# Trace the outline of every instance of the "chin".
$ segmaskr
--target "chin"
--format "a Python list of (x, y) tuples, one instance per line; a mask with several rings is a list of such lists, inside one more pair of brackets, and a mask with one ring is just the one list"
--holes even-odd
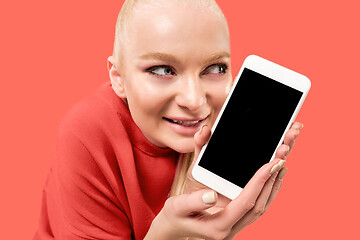
[(175, 142), (175, 141), (168, 145), (168, 147), (176, 151), (176, 152), (183, 153), (187, 153), (194, 152), (195, 150), (195, 143), (193, 138), (189, 139), (182, 139)]

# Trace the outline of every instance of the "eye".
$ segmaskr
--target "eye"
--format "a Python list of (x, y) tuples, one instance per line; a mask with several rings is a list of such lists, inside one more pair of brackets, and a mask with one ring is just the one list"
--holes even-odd
[(206, 68), (203, 72), (203, 74), (225, 74), (227, 70), (227, 68), (228, 68), (226, 64), (216, 64), (212, 65)]
[(148, 72), (155, 75), (165, 76), (168, 75), (175, 75), (175, 72), (172, 67), (168, 66), (153, 66), (155, 67), (151, 67), (147, 69)]

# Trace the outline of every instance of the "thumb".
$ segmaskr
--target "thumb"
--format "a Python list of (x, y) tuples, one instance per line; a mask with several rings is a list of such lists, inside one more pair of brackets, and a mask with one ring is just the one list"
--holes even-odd
[(169, 205), (173, 207), (174, 212), (182, 216), (187, 216), (195, 213), (196, 212), (201, 212), (215, 205), (218, 197), (216, 192), (208, 189), (203, 189), (205, 190), (199, 190), (188, 194), (184, 194), (172, 197), (172, 203)]
[(202, 148), (210, 138), (211, 134), (211, 131), (209, 126), (207, 125), (203, 125), (199, 131), (194, 135), (195, 147), (195, 159), (197, 159), (198, 155), (199, 155)]

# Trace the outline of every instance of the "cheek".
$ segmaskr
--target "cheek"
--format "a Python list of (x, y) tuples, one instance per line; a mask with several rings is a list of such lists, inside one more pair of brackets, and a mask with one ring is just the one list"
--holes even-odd
[(165, 90), (163, 86), (158, 86), (151, 81), (147, 79), (138, 78), (127, 86), (126, 93), (128, 104), (133, 116), (137, 120), (147, 125), (152, 122), (155, 118), (158, 119), (162, 114), (167, 105), (170, 100), (169, 93)]
[(134, 72), (137, 72), (133, 75), (131, 80), (127, 82), (127, 95), (132, 97), (136, 97), (140, 100), (144, 102), (151, 100), (156, 101), (160, 101), (164, 98), (163, 95), (168, 95), (169, 89), (169, 81), (165, 79), (157, 79), (149, 74), (144, 72), (144, 70), (140, 69), (135, 69)]
[(210, 86), (208, 92), (208, 100), (217, 114), (218, 114), (222, 106), (225, 101), (231, 87), (231, 81), (225, 81), (220, 84)]
[(130, 94), (132, 95), (129, 94), (127, 99), (131, 113), (132, 113), (134, 120), (137, 119), (142, 121), (143, 122), (151, 121), (151, 117), (152, 118), (159, 113), (160, 109), (159, 102), (158, 104), (159, 99), (155, 97), (156, 95), (149, 92), (143, 91), (138, 91), (138, 93)]

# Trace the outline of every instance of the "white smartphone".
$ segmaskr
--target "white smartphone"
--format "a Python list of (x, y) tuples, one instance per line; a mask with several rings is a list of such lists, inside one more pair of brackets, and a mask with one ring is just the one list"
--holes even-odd
[(227, 98), (212, 128), (212, 136), (206, 145), (202, 148), (192, 172), (194, 179), (231, 199), (236, 198), (257, 170), (264, 164), (274, 159), (276, 150), (282, 143), (286, 132), (294, 121), (310, 89), (311, 83), (307, 77), (274, 63), (254, 55), (250, 55), (245, 60), (235, 80)]

